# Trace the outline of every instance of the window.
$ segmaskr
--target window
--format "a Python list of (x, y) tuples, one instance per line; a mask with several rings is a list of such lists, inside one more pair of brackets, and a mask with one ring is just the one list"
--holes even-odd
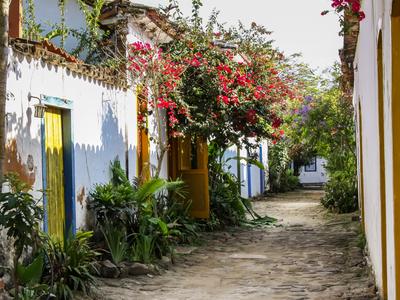
[(316, 172), (317, 170), (317, 160), (315, 156), (310, 162), (308, 165), (305, 165), (305, 172)]

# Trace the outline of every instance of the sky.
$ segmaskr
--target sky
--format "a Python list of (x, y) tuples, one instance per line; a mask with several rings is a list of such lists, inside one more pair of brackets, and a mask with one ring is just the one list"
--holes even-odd
[[(338, 17), (332, 13), (325, 16), (321, 16), (321, 12), (330, 8), (330, 0), (247, 0), (243, 1), (235, 0), (203, 0), (203, 6), (201, 13), (204, 18), (208, 18), (212, 10), (215, 8), (220, 11), (219, 22), (226, 22), (227, 25), (233, 25), (237, 24), (238, 20), (247, 25), (254, 21), (258, 24), (265, 26), (268, 30), (273, 31), (271, 38), (276, 41), (274, 45), (287, 55), (298, 53), (302, 53), (304, 62), (321, 71), (326, 68), (332, 66), (334, 62), (339, 60), (338, 51), (342, 46), (342, 39), (337, 35), (340, 30)], [(165, 5), (168, 0), (136, 0), (136, 2), (158, 7), (160, 5)], [(183, 12), (187, 15), (190, 15), (191, 7), (191, 0), (180, 0)]]

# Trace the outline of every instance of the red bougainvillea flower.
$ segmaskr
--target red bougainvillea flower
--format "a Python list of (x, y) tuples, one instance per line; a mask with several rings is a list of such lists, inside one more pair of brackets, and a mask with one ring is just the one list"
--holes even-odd
[(247, 122), (251, 124), (255, 124), (257, 121), (257, 112), (253, 109), (251, 109), (247, 111), (246, 118)]
[(275, 129), (280, 127), (282, 123), (282, 119), (278, 118), (276, 118), (273, 120), (272, 127)]
[[(340, 12), (347, 8), (348, 9), (361, 21), (365, 19), (365, 15), (364, 11), (361, 10), (361, 4), (360, 0), (330, 0), (332, 1), (331, 6), (338, 12)], [(321, 15), (326, 15), (329, 11), (326, 10), (321, 13)]]

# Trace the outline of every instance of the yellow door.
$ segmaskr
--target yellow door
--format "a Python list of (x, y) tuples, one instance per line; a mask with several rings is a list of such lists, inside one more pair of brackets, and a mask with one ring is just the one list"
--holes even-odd
[(182, 139), (178, 139), (178, 153), (177, 157), (178, 163), (178, 174), (187, 185), (188, 189), (188, 197), (192, 202), (191, 211), (191, 215), (196, 218), (205, 219), (209, 219), (210, 210), (208, 180), (208, 150), (207, 141), (199, 139), (194, 142), (189, 137)]
[(62, 124), (62, 113), (60, 109), (48, 107), (45, 114), (45, 136), (46, 158), (47, 185), (46, 189), (47, 195), (48, 233), (63, 240), (64, 236), (65, 218), (64, 185), (64, 174), (63, 151)]
[[(148, 125), (146, 120), (145, 126), (138, 126), (138, 148), (137, 152), (138, 164), (138, 175), (141, 181), (146, 181), (150, 179), (150, 148), (148, 132)], [(137, 95), (137, 101), (138, 121), (138, 125), (144, 122), (140, 119), (144, 117), (142, 116), (147, 116), (147, 100), (144, 96), (142, 92), (138, 88)]]

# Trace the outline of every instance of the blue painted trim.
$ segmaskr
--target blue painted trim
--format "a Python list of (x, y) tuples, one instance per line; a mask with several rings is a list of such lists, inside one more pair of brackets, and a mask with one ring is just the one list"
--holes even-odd
[(237, 165), (237, 171), (238, 187), (241, 195), (242, 184), (241, 175), (241, 168), (240, 151), (240, 147), (241, 146), (237, 145), (237, 161), (236, 159)]
[[(248, 184), (248, 197), (251, 198), (252, 196), (252, 186), (251, 169), (251, 164), (249, 163), (247, 163), (247, 168)], [(248, 157), (250, 157), (250, 156), (248, 152)]]
[[(262, 195), (265, 191), (265, 171), (262, 169), (260, 169), (260, 192)], [(263, 163), (263, 148), (262, 144), (260, 144), (259, 151), (259, 160), (262, 165)]]
[(41, 119), (41, 140), (42, 160), (42, 180), (43, 200), (44, 220), (43, 224), (43, 228), (44, 232), (48, 233), (48, 220), (47, 201), (47, 190), (46, 192), (47, 186), (47, 161), (46, 157), (45, 140), (45, 124), (44, 119)]
[(69, 100), (59, 98), (50, 96), (43, 95), (41, 96), (43, 104), (53, 106), (59, 108), (70, 110), (72, 110), (73, 106), (73, 102)]
[(76, 213), (75, 190), (75, 159), (74, 150), (73, 125), (73, 119), (71, 110), (64, 110), (63, 113), (63, 129), (64, 167), (65, 203), (66, 225), (65, 235), (69, 234), (71, 232), (74, 236), (76, 233)]

